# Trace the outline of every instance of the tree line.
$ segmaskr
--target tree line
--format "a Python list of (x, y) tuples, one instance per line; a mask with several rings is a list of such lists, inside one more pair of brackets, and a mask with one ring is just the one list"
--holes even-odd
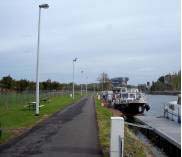
[[(17, 91), (21, 92), (27, 90), (35, 90), (36, 86), (36, 83), (33, 81), (31, 81), (24, 79), (17, 80), (13, 79), (9, 74), (8, 76), (4, 76), (0, 81), (0, 87), (1, 91)], [(71, 86), (73, 84), (71, 83), (67, 84), (56, 82), (58, 81), (51, 81), (49, 78), (47, 81), (43, 81), (39, 83), (41, 84), (39, 85), (41, 90), (64, 90), (62, 89), (67, 88)]]
[[(36, 89), (36, 84), (34, 81), (30, 81), (26, 79), (23, 79), (17, 80), (13, 78), (9, 75), (7, 76), (5, 76), (0, 79), (0, 92), (14, 91), (19, 92), (28, 91), (32, 91)], [(55, 81), (50, 80), (52, 79), (48, 79), (48, 80), (40, 82), (39, 85), (40, 90), (67, 90), (71, 91), (72, 89), (72, 82), (70, 83), (62, 83)], [(91, 83), (87, 84), (87, 90), (90, 91), (98, 91), (102, 89), (102, 88), (106, 89), (108, 85), (108, 77), (106, 76), (104, 76), (104, 81), (100, 81), (100, 83)], [(75, 90), (81, 90), (81, 84), (75, 84)], [(86, 84), (82, 84), (82, 87), (83, 91), (86, 90)]]
[[(17, 80), (8, 75), (9, 76), (5, 76), (0, 79), (0, 92), (5, 91), (16, 91), (20, 92), (25, 91), (30, 91), (35, 90), (36, 86), (36, 84), (34, 81), (30, 81), (26, 79), (23, 79)], [(159, 77), (157, 81), (153, 81), (150, 90), (153, 91), (163, 91), (167, 90), (170, 91), (175, 90), (180, 91), (181, 87), (181, 71), (180, 71), (177, 73), (169, 74)], [(98, 77), (97, 79), (98, 83), (89, 83), (87, 86), (87, 90), (94, 91), (108, 90), (112, 90), (112, 82), (107, 73), (101, 73)], [(72, 90), (72, 83), (62, 83), (48, 79), (48, 80), (40, 82), (40, 87), (39, 85), (40, 90)], [(79, 90), (81, 89), (81, 85), (79, 84), (75, 84), (75, 90)], [(83, 84), (82, 86), (83, 90), (86, 90), (86, 84)]]
[(155, 83), (153, 80), (151, 87), (151, 91), (176, 91), (174, 90), (179, 91), (181, 90), (181, 71), (177, 72), (179, 73), (174, 73), (172, 74), (170, 73), (166, 75), (162, 76), (161, 75)]

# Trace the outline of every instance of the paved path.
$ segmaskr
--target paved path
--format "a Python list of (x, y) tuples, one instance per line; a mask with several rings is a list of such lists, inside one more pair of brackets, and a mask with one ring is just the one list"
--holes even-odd
[(154, 129), (154, 133), (155, 132), (179, 148), (181, 148), (181, 125), (176, 122), (172, 121), (162, 117), (148, 116), (136, 116), (136, 118)]
[(44, 123), (13, 146), (9, 148), (4, 150), (0, 153), (0, 157), (30, 157), (28, 156), (35, 157), (101, 157), (101, 151), (98, 142), (96, 122), (94, 104), (93, 99), (89, 97), (82, 100), (80, 103), (72, 105), (63, 111), (57, 113), (52, 117), (50, 118)]

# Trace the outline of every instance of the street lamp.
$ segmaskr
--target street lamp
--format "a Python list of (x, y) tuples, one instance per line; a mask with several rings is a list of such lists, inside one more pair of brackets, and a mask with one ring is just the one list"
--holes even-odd
[(75, 58), (74, 60), (73, 58), (73, 100), (74, 98), (74, 64), (77, 60), (79, 58)]
[(40, 42), (40, 29), (41, 15), (41, 8), (46, 9), (50, 8), (49, 7), (49, 5), (47, 4), (41, 4), (43, 5), (39, 5), (39, 12), (38, 27), (38, 33), (37, 48), (37, 56), (36, 71), (36, 115), (39, 115), (39, 56)]
[[(81, 84), (81, 97), (83, 93), (82, 88), (82, 81)], [(84, 72), (82, 69), (81, 73), (83, 76), (83, 72)]]
[(88, 76), (86, 76), (86, 95), (87, 93), (87, 85), (88, 81), (87, 83), (88, 79)]

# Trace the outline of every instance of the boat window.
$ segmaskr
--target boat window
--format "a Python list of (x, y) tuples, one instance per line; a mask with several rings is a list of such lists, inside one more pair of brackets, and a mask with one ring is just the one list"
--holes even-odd
[(136, 96), (137, 98), (141, 98), (141, 94), (137, 94)]
[(171, 110), (174, 110), (175, 108), (173, 104), (170, 104), (169, 107)]
[(130, 94), (130, 98), (135, 98), (135, 94)]
[(128, 94), (126, 93), (127, 94), (122, 94), (123, 99), (124, 98), (128, 98)]

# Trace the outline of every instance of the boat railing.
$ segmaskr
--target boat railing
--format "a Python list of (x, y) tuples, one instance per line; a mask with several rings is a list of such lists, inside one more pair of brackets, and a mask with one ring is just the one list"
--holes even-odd
[(178, 123), (181, 123), (181, 110), (179, 105), (169, 104), (164, 104), (164, 117), (168, 119), (171, 119), (173, 121), (177, 120)]

